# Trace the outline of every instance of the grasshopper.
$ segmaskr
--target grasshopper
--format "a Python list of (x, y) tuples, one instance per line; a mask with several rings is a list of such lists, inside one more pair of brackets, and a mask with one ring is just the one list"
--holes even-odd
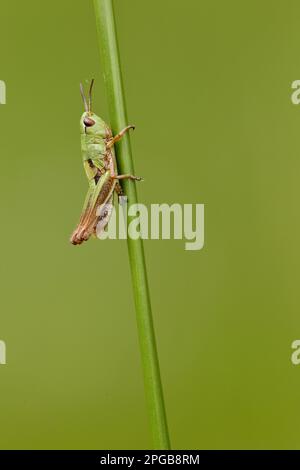
[(80, 120), (81, 145), (83, 164), (88, 181), (89, 186), (78, 225), (71, 236), (70, 241), (73, 245), (78, 245), (89, 239), (91, 235), (95, 235), (97, 230), (98, 235), (104, 230), (108, 223), (113, 209), (113, 201), (114, 191), (120, 196), (124, 195), (119, 181), (123, 179), (137, 180), (141, 180), (142, 178), (128, 174), (119, 175), (117, 170), (116, 159), (114, 149), (114, 144), (122, 138), (126, 132), (136, 127), (129, 125), (114, 136), (109, 126), (98, 116), (92, 112), (92, 92), (94, 81), (92, 79), (89, 90), (88, 99), (86, 98), (82, 84), (80, 84), (80, 90), (84, 105), (84, 111)]

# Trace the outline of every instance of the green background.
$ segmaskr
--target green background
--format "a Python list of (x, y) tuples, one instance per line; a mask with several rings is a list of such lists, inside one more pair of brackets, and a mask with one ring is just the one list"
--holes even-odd
[[(129, 117), (136, 126), (132, 141), (136, 172), (146, 179), (138, 188), (141, 203), (205, 203), (205, 248), (198, 252), (184, 251), (184, 241), (145, 241), (145, 246), (163, 382), (173, 448), (299, 448), (300, 370), (290, 362), (292, 340), (300, 338), (299, 241), (300, 108), (291, 103), (291, 82), (300, 78), (299, 45), (299, 1), (244, 1), (114, 0)], [(68, 448), (129, 449), (150, 447), (126, 242), (93, 240), (81, 247), (70, 246), (68, 239), (78, 219), (87, 185), (80, 161), (79, 118), (83, 108), (78, 89), (79, 81), (96, 77), (95, 111), (108, 120), (97, 42), (93, 4), (84, 0), (27, 1), (18, 3), (1, 2), (0, 77), (7, 85), (7, 105), (0, 106), (1, 152), (1, 257), (0, 338), (7, 344), (7, 365), (0, 367), (0, 448)]]

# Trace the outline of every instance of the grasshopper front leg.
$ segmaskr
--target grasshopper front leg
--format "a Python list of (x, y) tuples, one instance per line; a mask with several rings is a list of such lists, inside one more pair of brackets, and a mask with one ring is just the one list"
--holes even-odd
[[(119, 198), (119, 202), (124, 195), (124, 192), (118, 180), (127, 179), (135, 180), (139, 181), (143, 178), (128, 174), (124, 174), (126, 175), (115, 175), (114, 178), (116, 180), (115, 190)], [(106, 145), (108, 149), (112, 148), (114, 144), (120, 140), (125, 134), (127, 132), (131, 129), (135, 129), (135, 125), (128, 125), (115, 136), (110, 139), (109, 140), (106, 144)]]
[(107, 148), (109, 149), (125, 135), (125, 133), (131, 129), (135, 130), (135, 126), (133, 125), (129, 125), (127, 126), (117, 134), (115, 136), (108, 140), (107, 144)]

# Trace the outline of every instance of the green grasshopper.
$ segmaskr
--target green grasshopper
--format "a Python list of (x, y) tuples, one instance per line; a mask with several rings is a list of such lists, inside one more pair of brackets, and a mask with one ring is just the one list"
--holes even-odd
[(92, 91), (94, 80), (92, 80), (90, 85), (88, 99), (87, 101), (82, 84), (80, 84), (80, 90), (84, 105), (85, 110), (80, 119), (81, 147), (84, 168), (88, 179), (89, 187), (84, 204), (79, 222), (70, 239), (72, 244), (78, 245), (87, 240), (97, 232), (98, 236), (104, 230), (108, 223), (113, 209), (113, 197), (115, 191), (119, 197), (123, 195), (122, 189), (119, 180), (126, 179), (137, 180), (141, 180), (142, 178), (128, 174), (118, 175), (114, 148), (114, 144), (122, 138), (127, 131), (134, 129), (134, 125), (129, 125), (119, 132), (117, 135), (113, 136), (110, 127), (98, 116), (92, 112)]

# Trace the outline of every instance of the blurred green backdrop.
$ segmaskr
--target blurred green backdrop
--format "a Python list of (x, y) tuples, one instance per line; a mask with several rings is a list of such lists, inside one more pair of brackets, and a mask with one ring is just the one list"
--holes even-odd
[[(136, 172), (146, 178), (138, 188), (141, 203), (205, 203), (205, 248), (197, 252), (184, 251), (183, 241), (145, 241), (145, 245), (163, 382), (173, 448), (300, 448), (298, 419), (299, 413), (300, 369), (290, 363), (291, 342), (300, 337), (299, 242), (300, 108), (291, 104), (291, 82), (300, 78), (299, 43), (299, 1), (247, 1), (151, 0), (114, 0), (130, 123), (137, 125), (132, 141)], [(44, 2), (32, 0), (18, 3), (1, 2), (0, 77), (7, 84), (7, 104), (0, 107), (1, 149), (1, 257), (0, 338), (7, 343), (7, 365), (0, 367), (0, 445), (2, 449), (31, 448), (133, 449), (150, 447), (134, 311), (125, 241), (92, 241), (78, 248), (70, 245), (68, 239), (78, 219), (87, 185), (81, 163), (78, 121), (83, 108), (78, 89), (79, 81), (96, 77), (95, 111), (108, 120), (96, 39), (96, 31), (92, 1), (72, 0)]]

